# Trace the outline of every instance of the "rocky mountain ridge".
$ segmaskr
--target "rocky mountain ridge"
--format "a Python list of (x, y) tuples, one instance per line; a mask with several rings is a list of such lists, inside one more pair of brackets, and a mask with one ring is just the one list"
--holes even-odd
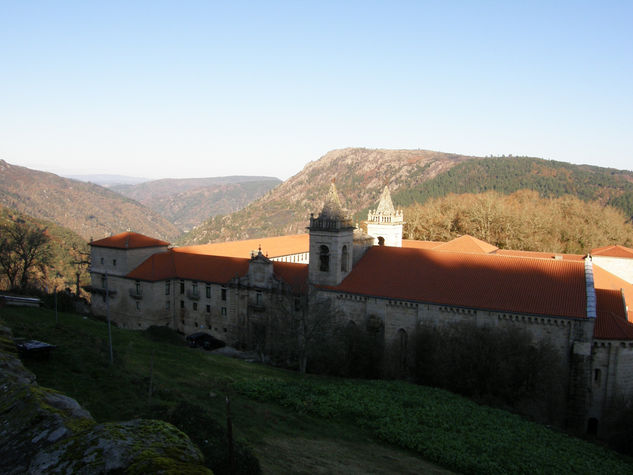
[(303, 170), (243, 209), (228, 216), (216, 217), (196, 227), (178, 242), (185, 244), (196, 244), (224, 240), (243, 239), (303, 232), (311, 212), (318, 212), (330, 184), (334, 180), (344, 205), (353, 213), (357, 212), (374, 204), (387, 183), (392, 191), (421, 183), (438, 175), (460, 163), (476, 157), (423, 150), (400, 150), (348, 148), (329, 152), (319, 159), (308, 163)]

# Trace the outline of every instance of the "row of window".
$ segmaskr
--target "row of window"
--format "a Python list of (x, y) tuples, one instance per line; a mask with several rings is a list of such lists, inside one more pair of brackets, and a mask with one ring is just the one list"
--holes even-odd
[[(221, 315), (226, 317), (227, 313), (227, 307), (221, 307)], [(192, 310), (194, 311), (198, 311), (198, 303), (193, 301), (192, 306)], [(165, 301), (165, 308), (166, 310), (170, 310), (170, 300)], [(185, 309), (185, 302), (184, 300), (180, 300), (180, 307), (181, 309)], [(206, 313), (211, 313), (211, 305), (207, 304), (206, 307)]]
[[(198, 283), (194, 281), (192, 284), (191, 295), (197, 297), (199, 296)], [(185, 281), (180, 279), (179, 284), (179, 293), (184, 296), (185, 293)], [(165, 295), (171, 295), (171, 281), (167, 280), (165, 283)], [(206, 283), (205, 290), (205, 294), (206, 298), (211, 298), (211, 285)], [(226, 301), (227, 299), (227, 289), (222, 287), (221, 292), (221, 300)]]
[[(103, 265), (105, 264), (105, 259), (106, 258), (102, 257), (100, 259), (100, 264)], [(116, 267), (117, 261), (116, 259), (112, 259), (112, 265)]]

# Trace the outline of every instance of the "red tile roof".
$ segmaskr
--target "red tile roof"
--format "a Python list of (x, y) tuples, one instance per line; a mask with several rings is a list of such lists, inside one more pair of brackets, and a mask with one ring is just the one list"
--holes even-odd
[[(221, 256), (214, 256), (191, 254), (171, 250), (153, 255), (126, 276), (131, 279), (148, 281), (152, 282), (170, 279), (184, 279), (203, 282), (216, 283), (227, 283), (237, 276), (242, 277), (248, 273), (250, 259)], [(294, 290), (299, 291), (304, 289), (307, 281), (308, 265), (280, 262), (273, 262), (273, 272), (277, 278), (289, 284)]]
[(90, 242), (90, 246), (123, 249), (130, 249), (154, 247), (170, 246), (168, 242), (146, 236), (138, 233), (130, 232), (125, 232), (95, 241)]
[(263, 254), (270, 258), (309, 252), (309, 235), (306, 233), (303, 234), (235, 241), (182, 247), (174, 248), (174, 251), (188, 253), (203, 255), (219, 255), (224, 256), (250, 258), (252, 250), (257, 252), (260, 246)]
[(624, 305), (620, 291), (616, 290), (596, 289), (597, 306), (598, 308), (597, 317), (594, 329), (594, 338), (598, 339), (621, 340), (633, 340), (633, 324), (627, 321), (624, 316)]
[(420, 241), (416, 240), (402, 239), (402, 248), (431, 249), (435, 247), (442, 244), (442, 242), (432, 241)]
[(590, 253), (595, 256), (618, 257), (629, 258), (633, 258), (633, 249), (629, 248), (619, 245), (612, 245), (594, 249)]
[(176, 278), (208, 282), (225, 283), (230, 281), (234, 276), (244, 276), (248, 272), (249, 259), (217, 256), (206, 256), (168, 251), (152, 255), (139, 266), (128, 274), (127, 278), (149, 281), (156, 281)]
[(488, 254), (497, 250), (497, 247), (486, 242), (473, 237), (469, 235), (464, 235), (449, 241), (441, 244), (433, 248), (433, 250), (440, 251), (450, 251), (471, 253)]
[(297, 292), (304, 292), (307, 290), (308, 270), (308, 264), (302, 264), (283, 262), (273, 261), (273, 272), (277, 278), (287, 283)]
[(558, 258), (564, 260), (573, 260), (580, 261), (584, 260), (585, 255), (575, 254), (567, 254), (546, 252), (532, 251), (513, 250), (505, 249), (500, 249), (495, 252), (495, 254), (500, 255), (518, 257), (531, 258), (554, 259)]
[(525, 259), (485, 254), (472, 254), (389, 247), (371, 247), (344, 281), (338, 286), (325, 288), (336, 291), (387, 298), (510, 312), (580, 318), (586, 318), (586, 286), (583, 262), (535, 259)]

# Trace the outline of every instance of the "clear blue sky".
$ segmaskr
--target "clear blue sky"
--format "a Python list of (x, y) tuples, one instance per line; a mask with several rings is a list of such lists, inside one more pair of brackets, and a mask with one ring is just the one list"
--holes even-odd
[(633, 2), (399, 1), (321, 1), (255, 2), (169, 1), (0, 1), (0, 157), (10, 163), (62, 173), (116, 173), (153, 178), (259, 174), (288, 178), (331, 149), (352, 146), (375, 148), (418, 148), (475, 155), (503, 154), (524, 155), (633, 170)]

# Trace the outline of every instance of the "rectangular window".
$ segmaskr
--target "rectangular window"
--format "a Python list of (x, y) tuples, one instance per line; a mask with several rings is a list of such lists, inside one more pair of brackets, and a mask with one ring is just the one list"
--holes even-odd
[(196, 311), (198, 310), (198, 306), (197, 302), (194, 302), (193, 305), (193, 310)]
[(168, 279), (165, 283), (165, 295), (170, 295), (170, 282)]
[(257, 292), (256, 295), (256, 304), (258, 305), (262, 305), (262, 294), (261, 292)]
[(136, 281), (135, 283), (135, 287), (136, 295), (141, 295), (141, 285), (140, 281)]
[(183, 309), (184, 309), (184, 300), (181, 300), (180, 303), (180, 308)]
[(116, 259), (114, 259), (112, 260), (113, 266), (116, 266)]
[(210, 285), (206, 285), (206, 298), (211, 298), (211, 287)]
[(198, 284), (197, 282), (193, 282), (192, 285), (192, 292), (194, 296), (197, 296), (198, 294)]
[(295, 298), (294, 301), (294, 309), (295, 311), (299, 311), (301, 308), (301, 302), (300, 298)]
[(104, 259), (102, 256), (100, 259), (100, 264), (104, 265), (102, 264), (104, 264)]
[(227, 290), (226, 288), (222, 288), (221, 291), (221, 299), (224, 301), (228, 300), (227, 299)]
[(181, 295), (185, 293), (185, 285), (184, 280), (181, 280), (180, 283), (180, 293)]
[(140, 310), (140, 301), (137, 300), (136, 303), (136, 309), (139, 310)]
[(103, 289), (105, 289), (107, 284), (107, 279), (105, 275), (102, 275), (101, 280), (101, 284)]
[(211, 312), (211, 307), (210, 305), (206, 305), (206, 312), (209, 313)]
[(170, 310), (170, 302), (168, 299), (165, 304), (165, 308), (166, 310)]
[(222, 316), (226, 316), (227, 314), (227, 309), (226, 307), (222, 307), (221, 310), (221, 314)]

